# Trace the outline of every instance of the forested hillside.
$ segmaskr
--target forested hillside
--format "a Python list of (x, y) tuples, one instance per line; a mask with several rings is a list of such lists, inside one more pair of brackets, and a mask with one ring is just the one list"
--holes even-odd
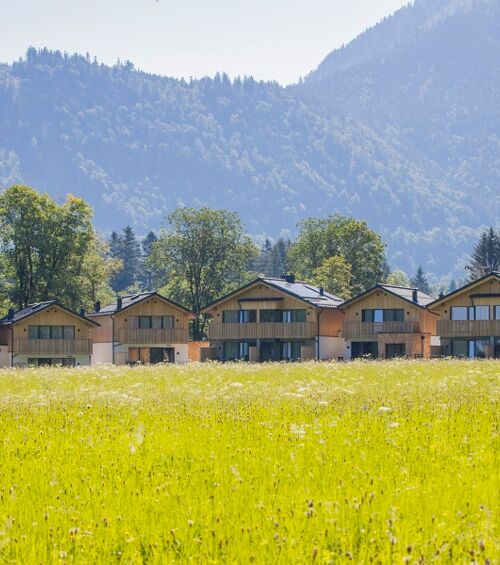
[(278, 237), (287, 229), (293, 234), (298, 220), (340, 212), (364, 219), (386, 239), (390, 264), (413, 273), (419, 264), (438, 275), (449, 272), (469, 253), (480, 226), (498, 224), (500, 156), (498, 95), (500, 88), (500, 17), (495, 3), (423, 0), (379, 24), (344, 49), (331, 54), (303, 84), (288, 87), (246, 79), (231, 81), (223, 75), (189, 82), (139, 72), (129, 63), (108, 67), (86, 57), (30, 49), (23, 59), (11, 65), (0, 65), (0, 187), (21, 181), (61, 197), (69, 191), (86, 198), (94, 205), (98, 228), (107, 232), (131, 223), (139, 234), (160, 226), (168, 212), (180, 205), (223, 207), (240, 212), (251, 235)]

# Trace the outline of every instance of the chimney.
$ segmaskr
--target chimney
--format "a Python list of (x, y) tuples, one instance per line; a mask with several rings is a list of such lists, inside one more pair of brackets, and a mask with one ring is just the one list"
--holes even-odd
[(413, 289), (412, 294), (412, 298), (413, 302), (418, 303), (418, 291), (417, 289)]
[(122, 297), (117, 297), (116, 308), (116, 310), (121, 310), (122, 308)]
[(99, 312), (101, 308), (101, 303), (100, 301), (96, 301), (95, 304), (94, 310), (95, 312)]
[(324, 289), (325, 288), (321, 287), (320, 286), (319, 291), (320, 296), (324, 296)]
[(9, 308), (7, 318), (9, 319), (7, 320), (12, 320), (14, 318), (15, 312), (14, 308)]
[(85, 309), (83, 306), (81, 309), (80, 307), (80, 316), (85, 317), (86, 314)]
[(295, 275), (293, 274), (289, 274), (287, 275), (286, 276), (286, 282), (291, 284), (295, 283)]
[(440, 292), (439, 297), (440, 299), (444, 298), (445, 295), (444, 292)]

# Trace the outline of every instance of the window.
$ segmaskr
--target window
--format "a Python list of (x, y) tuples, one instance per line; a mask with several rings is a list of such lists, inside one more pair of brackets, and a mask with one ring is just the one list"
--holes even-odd
[(452, 307), (451, 310), (451, 320), (456, 321), (463, 321), (468, 319), (468, 308), (466, 307)]
[(404, 357), (406, 353), (406, 347), (404, 343), (395, 343), (391, 344), (386, 344), (385, 355), (387, 359), (398, 358)]
[(174, 316), (139, 316), (139, 329), (173, 329), (174, 325)]
[(452, 356), (457, 357), (461, 357), (463, 358), (468, 357), (468, 342), (463, 340), (453, 340), (452, 343), (452, 350), (451, 352)]
[(224, 360), (227, 361), (243, 360), (248, 361), (250, 357), (250, 348), (256, 346), (256, 342), (225, 342), (223, 347), (224, 355)]
[(260, 310), (260, 322), (265, 323), (269, 322), (274, 323), (302, 323), (306, 322), (306, 318), (307, 314), (305, 309), (294, 309), (292, 310)]
[(284, 342), (280, 344), (281, 348), (281, 360), (288, 361), (295, 361), (300, 360), (301, 356), (301, 349), (304, 344), (303, 342)]
[(404, 321), (404, 309), (367, 309), (362, 311), (362, 322), (372, 322), (376, 323), (389, 322), (400, 322)]
[(230, 311), (223, 311), (223, 323), (255, 323), (257, 320), (257, 310), (232, 310)]
[(499, 359), (500, 357), (500, 337), (498, 337), (494, 339), (494, 346), (493, 357)]
[(500, 305), (495, 305), (494, 308), (494, 319), (496, 320), (500, 320)]
[(489, 306), (484, 306), (458, 307), (451, 307), (451, 320), (464, 321), (468, 320), (472, 321), (477, 320), (490, 320), (490, 313)]
[(474, 309), (474, 318), (470, 318), (472, 319), (479, 320), (489, 320), (489, 306), (475, 306)]
[(28, 339), (37, 340), (64, 339), (75, 340), (75, 326), (29, 326), (28, 331)]
[(28, 358), (28, 366), (32, 367), (45, 366), (52, 366), (75, 367), (75, 359), (69, 358)]
[(277, 323), (282, 321), (282, 310), (260, 310), (259, 317), (260, 322), (265, 323), (273, 322), (271, 323)]
[(481, 338), (467, 341), (463, 340), (452, 340), (452, 355), (456, 357), (481, 358), (486, 358), (492, 353), (491, 342), (489, 338)]

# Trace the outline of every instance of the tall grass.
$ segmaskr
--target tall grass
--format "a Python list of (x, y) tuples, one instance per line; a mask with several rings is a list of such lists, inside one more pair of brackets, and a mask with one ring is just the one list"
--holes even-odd
[(274, 365), (196, 365), (177, 367), (12, 370), (0, 372), (0, 561), (8, 563), (167, 563), (171, 562), (216, 563), (336, 563), (351, 560), (358, 563), (500, 562), (500, 362), (407, 362), (382, 363)]

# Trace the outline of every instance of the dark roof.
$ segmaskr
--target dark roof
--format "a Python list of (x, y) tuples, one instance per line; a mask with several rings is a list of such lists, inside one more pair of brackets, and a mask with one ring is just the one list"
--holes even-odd
[(90, 324), (98, 326), (98, 323), (83, 316), (79, 313), (69, 309), (54, 300), (47, 301), (31, 304), (20, 310), (14, 312), (13, 317), (5, 316), (0, 319), (0, 325), (11, 325), (31, 316), (39, 313), (53, 306), (56, 306), (68, 313), (81, 319)]
[(492, 271), (484, 276), (461, 287), (451, 292), (446, 295), (442, 296), (430, 303), (430, 306), (433, 307), (447, 300), (452, 296), (457, 295), (461, 293), (467, 289), (483, 282), (491, 277), (495, 277), (500, 279), (500, 272), (496, 271)]
[[(417, 306), (421, 308), (425, 308), (433, 301), (432, 297), (415, 288), (396, 286), (397, 285), (378, 284), (362, 293), (344, 302), (341, 306), (342, 308), (355, 302), (378, 289), (398, 297), (413, 305)], [(414, 291), (417, 291), (417, 301), (412, 300)]]
[(320, 288), (314, 285), (301, 281), (288, 282), (287, 279), (270, 277), (260, 277), (204, 307), (203, 312), (220, 303), (225, 301), (258, 283), (264, 283), (276, 289), (294, 297), (316, 308), (336, 308), (342, 303), (342, 299), (335, 296), (325, 291), (321, 294)]
[(176, 308), (189, 314), (192, 314), (189, 310), (154, 291), (150, 292), (146, 292), (135, 294), (125, 295), (121, 297), (122, 301), (122, 305), (121, 309), (117, 309), (117, 301), (107, 305), (97, 312), (89, 312), (88, 315), (91, 316), (108, 315), (123, 311), (125, 309), (135, 305), (148, 298), (155, 296), (170, 304)]

